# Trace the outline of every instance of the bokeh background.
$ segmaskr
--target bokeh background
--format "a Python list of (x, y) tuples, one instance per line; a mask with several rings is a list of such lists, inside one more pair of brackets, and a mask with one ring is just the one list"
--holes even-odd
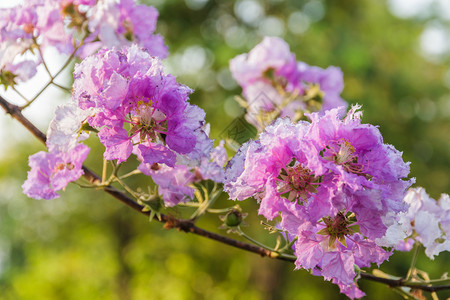
[[(160, 15), (158, 30), (165, 38), (171, 53), (166, 62), (168, 70), (178, 77), (178, 81), (196, 89), (190, 100), (206, 110), (212, 138), (220, 139), (228, 125), (244, 113), (232, 98), (241, 92), (228, 71), (228, 63), (231, 58), (252, 48), (266, 35), (279, 35), (289, 43), (298, 60), (325, 68), (330, 65), (338, 66), (344, 71), (345, 88), (342, 95), (348, 102), (363, 104), (365, 122), (379, 125), (386, 142), (404, 152), (404, 159), (411, 162), (411, 176), (435, 198), (450, 191), (450, 6), (447, 0), (349, 0), (337, 1), (327, 0), (269, 1), (247, 0), (235, 1), (207, 0), (144, 1), (158, 8)], [(2, 154), (0, 158), (0, 299), (282, 299), (345, 299), (335, 286), (304, 271), (293, 271), (293, 264), (262, 258), (200, 237), (165, 229), (158, 222), (151, 222), (100, 191), (83, 189), (71, 184), (61, 198), (50, 201), (35, 201), (23, 195), (20, 187), (26, 177), (28, 156), (45, 148), (6, 116), (2, 116)], [(422, 249), (417, 266), (436, 278), (450, 270), (450, 256), (447, 251), (433, 261), (427, 260)], [(273, 237), (257, 225), (261, 219), (255, 212), (256, 206), (252, 200), (241, 204), (249, 214), (245, 231), (261, 240), (273, 244)], [(31, 117), (41, 119), (40, 127), (44, 130), (55, 104), (66, 102), (67, 96), (60, 94), (44, 104), (33, 105)], [(409, 266), (411, 253), (396, 253), (380, 269), (393, 275), (404, 276)], [(361, 280), (360, 285), (367, 295), (366, 299), (401, 299), (384, 285)], [(92, 137), (89, 144), (96, 149), (88, 158), (87, 165), (100, 172), (102, 147)], [(198, 224), (216, 232), (220, 222), (215, 215), (201, 220)], [(148, 183), (146, 178), (138, 177), (130, 184), (136, 186)], [(224, 195), (217, 205), (224, 207), (233, 205)], [(186, 212), (172, 209), (171, 214), (181, 216)], [(450, 292), (441, 292), (441, 300), (450, 297)]]

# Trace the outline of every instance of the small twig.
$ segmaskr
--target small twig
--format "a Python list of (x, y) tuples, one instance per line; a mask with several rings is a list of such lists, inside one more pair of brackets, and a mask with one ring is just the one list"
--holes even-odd
[(71, 93), (71, 89), (67, 87), (61, 85), (53, 81), (52, 80), (52, 84), (61, 89), (67, 92)]
[(54, 81), (61, 73), (72, 61), (75, 56), (76, 52), (84, 45), (84, 42), (88, 35), (87, 33), (80, 42), (80, 44), (76, 46), (71, 54), (62, 66), (55, 74), (56, 75), (52, 75), (47, 66), (45, 63), (40, 47), (38, 46), (39, 52), (42, 58), (43, 63), (44, 67), (49, 75), (50, 79), (44, 87), (30, 100), (24, 105), (20, 107), (20, 111), (26, 108), (34, 102), (48, 87), (52, 84), (62, 89), (70, 92), (71, 90), (56, 83)]
[(411, 260), (410, 268), (408, 270), (406, 277), (407, 280), (411, 279), (413, 273), (415, 268), (416, 261), (417, 261), (419, 245), (417, 242), (415, 242), (413, 248), (413, 256)]
[(130, 177), (134, 175), (142, 174), (142, 172), (141, 171), (136, 169), (137, 170), (134, 170), (126, 174), (120, 176), (120, 179), (124, 179)]
[(50, 71), (46, 62), (45, 61), (44, 56), (42, 52), (42, 50), (40, 46), (37, 42), (36, 37), (33, 37), (34, 44), (38, 50), (39, 56), (41, 57), (42, 63), (48, 75), (53, 79), (53, 77)]
[(30, 101), (18, 90), (17, 90), (15, 86), (13, 86), (15, 85), (11, 86), (12, 90), (18, 95), (26, 102)]

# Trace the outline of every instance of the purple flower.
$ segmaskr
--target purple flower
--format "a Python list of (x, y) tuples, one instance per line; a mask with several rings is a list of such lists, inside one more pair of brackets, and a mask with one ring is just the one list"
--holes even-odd
[(86, 158), (89, 152), (89, 148), (83, 144), (79, 144), (68, 152), (58, 152), (60, 151), (46, 152), (41, 151), (29, 157), (29, 165), (31, 169), (28, 173), (28, 177), (22, 187), (25, 194), (31, 198), (40, 199), (53, 199), (59, 197), (56, 191), (63, 189), (67, 186), (68, 183), (77, 180), (84, 173), (82, 169), (82, 164)]
[(288, 119), (278, 119), (261, 133), (258, 140), (245, 143), (227, 166), (224, 188), (232, 199), (243, 200), (250, 197), (256, 198), (259, 203), (259, 213), (268, 219), (272, 219), (280, 215), (282, 220), (280, 226), (290, 237), (298, 237), (294, 247), (297, 258), (296, 263), (297, 268), (311, 269), (315, 273), (340, 286), (342, 292), (352, 298), (364, 295), (354, 283), (356, 275), (354, 266), (369, 267), (371, 263), (380, 264), (392, 254), (384, 250), (378, 240), (386, 234), (395, 214), (404, 210), (403, 195), (413, 181), (403, 179), (409, 174), (409, 165), (402, 160), (401, 153), (392, 146), (383, 144), (382, 136), (376, 126), (361, 123), (361, 113), (358, 106), (354, 106), (343, 120), (339, 117), (343, 112), (343, 108), (329, 110), (322, 115), (318, 113), (309, 114), (311, 122), (301, 122), (294, 124)]
[[(162, 58), (167, 57), (167, 49), (161, 36), (154, 34), (158, 13), (154, 7), (136, 4), (134, 0), (122, 0), (118, 1), (110, 0), (63, 0), (59, 1), (49, 0), (30, 0), (19, 6), (6, 9), (0, 9), (0, 72), (9, 64), (7, 70), (18, 76), (18, 80), (24, 81), (34, 76), (36, 67), (29, 63), (16, 66), (15, 58), (19, 58), (29, 51), (34, 54), (33, 47), (38, 46), (43, 53), (51, 46), (64, 54), (71, 54), (76, 50), (75, 56), (83, 58), (95, 52), (102, 47), (116, 47), (129, 46), (134, 43), (147, 49), (150, 54)], [(35, 65), (40, 64), (41, 60), (36, 60)]]
[(380, 219), (390, 211), (399, 212), (406, 209), (402, 199), (407, 189), (415, 180), (402, 180), (409, 174), (409, 163), (404, 163), (401, 157), (402, 153), (396, 150), (393, 146), (384, 144), (381, 134), (376, 126), (361, 123), (361, 112), (358, 112), (359, 106), (354, 106), (343, 120), (338, 117), (343, 108), (329, 110), (322, 116), (316, 113), (308, 115), (312, 121), (309, 137), (314, 147), (308, 167), (313, 168), (318, 176), (332, 173), (335, 177), (334, 181), (339, 191), (335, 193), (334, 204), (338, 209), (346, 209), (354, 212), (358, 220), (368, 220), (367, 226), (361, 226), (362, 233), (373, 238), (383, 237), (386, 227)]
[(279, 227), (287, 231), (290, 236), (297, 236), (297, 240), (294, 245), (295, 254), (297, 258), (295, 264), (298, 269), (303, 268), (312, 270), (314, 275), (323, 276), (325, 280), (330, 280), (339, 286), (342, 292), (352, 299), (361, 297), (365, 294), (360, 290), (355, 283), (357, 275), (355, 271), (355, 266), (362, 267), (370, 267), (370, 263), (375, 263), (380, 264), (387, 259), (393, 253), (386, 251), (380, 247), (372, 240), (365, 238), (360, 234), (355, 231), (356, 227), (352, 221), (352, 215), (348, 212), (340, 212), (333, 216), (329, 216), (323, 217), (321, 221), (314, 225), (305, 220), (303, 215), (297, 215), (283, 212), (282, 217), (282, 221)]
[(344, 209), (354, 212), (358, 218), (365, 221), (360, 225), (363, 234), (375, 238), (383, 236), (386, 227), (380, 219), (390, 211), (398, 212), (405, 208), (402, 201), (406, 188), (411, 185), (412, 180), (407, 181), (401, 180), (409, 173), (409, 167), (401, 158), (401, 153), (391, 146), (383, 144), (378, 128), (369, 124), (361, 124), (358, 107), (354, 107), (342, 121), (338, 116), (340, 111), (336, 109), (330, 110), (322, 116), (316, 113), (309, 115), (312, 123), (302, 122), (293, 125), (288, 119), (279, 119), (261, 134), (259, 140), (246, 144), (228, 166), (225, 187), (231, 198), (241, 200), (254, 196), (260, 200), (260, 214), (271, 220), (281, 211), (306, 210), (312, 224), (325, 215), (332, 215)]
[(119, 163), (127, 160), (131, 153), (135, 153), (144, 164), (164, 163), (173, 167), (176, 155), (194, 155), (202, 143), (209, 140), (202, 129), (205, 115), (201, 109), (188, 103), (188, 97), (192, 90), (185, 86), (178, 84), (174, 76), (164, 74), (162, 65), (159, 59), (153, 57), (147, 52), (134, 45), (121, 51), (115, 50), (102, 50), (95, 55), (87, 58), (80, 64), (76, 66), (73, 99), (83, 109), (93, 108), (98, 112), (88, 120), (90, 125), (99, 129), (99, 139), (106, 146), (105, 158), (109, 160), (117, 159)]
[[(179, 203), (193, 198), (194, 190), (191, 184), (205, 180), (211, 180), (220, 183), (224, 182), (225, 173), (223, 167), (227, 159), (227, 155), (223, 146), (225, 142), (221, 141), (217, 147), (205, 153), (199, 162), (195, 165), (190, 166), (178, 163), (172, 167), (168, 167), (175, 162), (166, 160), (175, 160), (175, 157), (165, 157), (163, 152), (159, 152), (162, 165), (155, 162), (151, 163), (141, 163), (138, 168), (145, 175), (151, 176), (153, 180), (158, 186), (158, 190), (167, 206), (173, 206)], [(138, 153), (139, 160), (143, 161), (142, 155)]]
[(331, 67), (324, 69), (317, 67), (311, 67), (302, 62), (297, 62), (294, 54), (290, 52), (288, 44), (282, 39), (275, 37), (265, 37), (261, 43), (257, 45), (247, 54), (241, 54), (230, 61), (230, 69), (233, 76), (243, 90), (243, 94), (247, 102), (244, 106), (247, 110), (246, 120), (260, 131), (278, 117), (288, 117), (295, 121), (301, 119), (306, 111), (318, 111), (322, 113), (328, 109), (348, 105), (340, 96), (343, 89), (343, 75), (339, 68)]
[(326, 70), (316, 66), (310, 66), (303, 62), (298, 62), (299, 79), (309, 85), (318, 85), (322, 94), (323, 100), (323, 104), (320, 111), (324, 112), (330, 109), (342, 106), (347, 106), (346, 101), (341, 98), (340, 95), (344, 87), (343, 74), (339, 67), (330, 66)]
[(133, 43), (145, 48), (153, 56), (157, 56), (161, 58), (167, 57), (168, 52), (162, 37), (154, 34), (155, 29), (158, 16), (158, 12), (153, 6), (137, 5), (134, 0), (122, 0), (118, 1), (102, 0), (95, 6), (89, 19), (89, 29), (100, 39), (99, 47), (104, 47), (113, 48), (111, 47), (129, 46)]
[(153, 180), (158, 186), (159, 195), (161, 193), (165, 205), (171, 207), (176, 205), (181, 202), (184, 202), (194, 197), (194, 189), (189, 186), (193, 181), (194, 176), (185, 165), (178, 165), (174, 167), (170, 167), (163, 165), (153, 164), (152, 168), (144, 169), (140, 168), (144, 174), (151, 176)]
[(265, 37), (261, 43), (257, 45), (247, 54), (243, 54), (239, 55), (230, 61), (230, 69), (237, 82), (241, 85), (243, 89), (257, 81), (262, 80), (265, 76), (267, 72), (274, 71), (276, 76), (283, 76), (290, 75), (295, 70), (296, 66), (295, 55), (290, 52), (289, 46), (283, 39), (276, 37)]
[(419, 188), (410, 189), (404, 198), (404, 202), (409, 206), (408, 211), (398, 213), (391, 221), (385, 235), (377, 241), (380, 245), (387, 246), (395, 246), (397, 250), (404, 251), (409, 251), (414, 242), (421, 243), (425, 248), (425, 253), (431, 260), (442, 251), (450, 251), (450, 202), (448, 194), (441, 195), (441, 198), (437, 201), (431, 198), (424, 189), (419, 187)]
[(316, 175), (315, 169), (309, 166), (309, 155), (313, 151), (312, 146), (308, 140), (307, 135), (310, 129), (310, 124), (306, 122), (301, 122), (297, 124), (292, 124), (289, 119), (279, 119), (272, 125), (267, 127), (265, 132), (260, 135), (260, 140), (248, 143), (228, 165), (225, 185), (225, 189), (232, 199), (243, 200), (252, 196), (260, 200), (259, 213), (270, 219), (276, 217), (279, 211), (299, 210), (310, 215), (311, 220), (317, 221), (324, 214), (329, 214), (335, 211), (330, 202), (334, 186), (333, 175), (324, 174)]
[(88, 134), (82, 130), (82, 126), (86, 121), (88, 117), (94, 114), (94, 109), (83, 110), (81, 109), (73, 103), (63, 105), (56, 107), (55, 116), (50, 123), (47, 133), (47, 137), (46, 144), (50, 152), (54, 150), (66, 152), (76, 147), (79, 142), (88, 138)]

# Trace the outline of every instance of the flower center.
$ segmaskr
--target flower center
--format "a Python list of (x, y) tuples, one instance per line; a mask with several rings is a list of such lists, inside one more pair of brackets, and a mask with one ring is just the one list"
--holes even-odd
[(152, 106), (152, 101), (145, 102), (141, 100), (139, 101), (137, 106), (134, 110), (134, 114), (130, 116), (132, 127), (130, 133), (133, 135), (139, 133), (141, 143), (147, 140), (154, 142), (162, 141), (164, 143), (167, 132), (167, 116), (162, 112), (156, 108)]
[(23, 25), (22, 28), (26, 34), (29, 34), (33, 33), (34, 29), (34, 25), (31, 23), (27, 23)]
[(71, 163), (70, 162), (68, 163), (61, 163), (57, 165), (56, 165), (55, 169), (56, 173), (57, 171), (61, 171), (65, 169), (66, 167), (68, 170), (72, 170), (76, 167)]
[(326, 146), (320, 153), (320, 154), (325, 160), (332, 161), (337, 165), (341, 165), (345, 171), (351, 173), (364, 176), (368, 179), (372, 177), (364, 172), (365, 166), (358, 161), (358, 157), (355, 153), (355, 149), (347, 139), (340, 139), (339, 141)]
[(322, 245), (330, 249), (336, 249), (336, 241), (337, 241), (346, 247), (346, 237), (355, 233), (358, 230), (350, 225), (356, 221), (351, 220), (352, 216), (353, 215), (347, 216), (342, 212), (339, 212), (336, 216), (332, 217), (329, 216), (322, 218), (321, 222), (323, 222), (324, 228), (320, 229), (317, 233), (328, 237), (328, 245)]
[(308, 196), (314, 193), (317, 193), (317, 186), (319, 186), (321, 181), (321, 177), (317, 177), (313, 174), (311, 170), (303, 166), (299, 163), (294, 158), (286, 167), (281, 170), (279, 175), (277, 178), (277, 191), (282, 195), (286, 197), (291, 202), (295, 201), (301, 204), (308, 199)]

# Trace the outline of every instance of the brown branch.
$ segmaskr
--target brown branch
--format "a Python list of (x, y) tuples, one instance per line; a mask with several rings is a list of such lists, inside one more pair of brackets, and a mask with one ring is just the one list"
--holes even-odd
[(395, 279), (379, 277), (372, 274), (366, 273), (361, 273), (361, 277), (368, 280), (385, 284), (391, 287), (409, 287), (413, 289), (418, 289), (423, 290), (429, 292), (436, 292), (442, 290), (450, 289), (450, 285), (440, 285), (434, 286), (423, 284), (419, 284), (419, 282), (410, 283), (403, 278)]
[[(192, 233), (210, 239), (247, 251), (258, 254), (263, 257), (268, 257), (291, 262), (295, 261), (294, 259), (281, 256), (277, 253), (258, 246), (239, 241), (198, 227), (190, 220), (178, 219), (161, 213), (159, 221), (164, 224), (164, 228), (169, 229), (174, 228), (187, 233)], [(361, 278), (368, 280), (385, 284), (391, 287), (396, 287), (405, 286), (430, 292), (434, 292), (446, 289), (450, 289), (450, 285), (430, 286), (425, 284), (423, 285), (410, 284), (403, 279), (391, 279), (379, 277), (368, 273), (361, 273)], [(9, 114), (29, 130), (36, 138), (45, 144), (46, 136), (25, 117), (21, 112), (20, 107), (10, 103), (0, 96), (0, 106)], [(149, 216), (150, 212), (143, 211), (143, 207), (131, 198), (121, 191), (111, 186), (107, 186), (102, 188), (106, 192), (118, 200), (142, 214)], [(101, 183), (101, 178), (87, 167), (83, 166), (84, 176), (90, 182), (96, 184)]]
[(43, 133), (36, 127), (21, 113), (21, 109), (19, 106), (12, 104), (7, 101), (1, 96), (0, 97), (0, 106), (9, 114), (15, 119), (17, 120), (26, 128), (37, 138), (44, 143), (45, 143), (46, 139), (46, 135)]
[[(177, 228), (178, 230), (199, 235), (211, 239), (218, 241), (225, 244), (264, 256), (274, 257), (279, 255), (273, 252), (257, 246), (243, 242), (205, 230), (194, 225), (194, 223), (190, 220), (177, 219), (167, 215), (161, 214), (160, 218), (160, 222), (165, 223), (164, 227), (168, 229), (173, 228)], [(45, 144), (46, 136), (25, 117), (21, 112), (20, 107), (10, 103), (1, 96), (0, 97), (0, 106), (10, 115), (24, 126), (38, 139)], [(150, 212), (143, 212), (144, 207), (139, 204), (122, 192), (114, 187), (110, 186), (105, 186), (103, 190), (126, 205), (143, 214), (149, 216)], [(85, 166), (83, 166), (84, 176), (89, 182), (96, 184), (101, 183), (101, 178), (95, 173)]]

